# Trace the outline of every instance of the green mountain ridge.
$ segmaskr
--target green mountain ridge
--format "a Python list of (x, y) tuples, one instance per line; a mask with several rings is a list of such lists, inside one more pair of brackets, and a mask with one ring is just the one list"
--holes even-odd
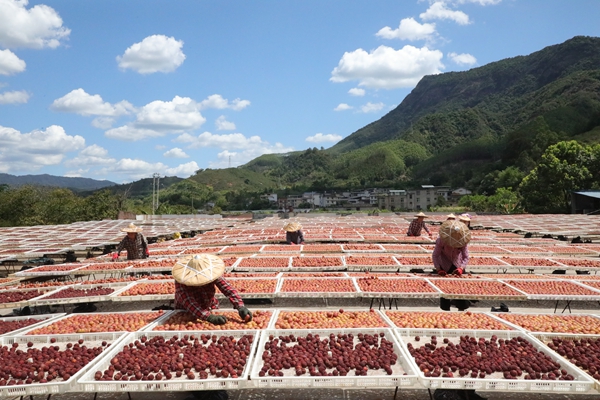
[(380, 119), (360, 129), (326, 150), (309, 149), (283, 155), (268, 154), (237, 168), (261, 173), (294, 191), (376, 186), (385, 187), (403, 187), (425, 183), (468, 187), (475, 190), (482, 190), (480, 183), (486, 176), (514, 166), (525, 175), (534, 167), (545, 149), (558, 141), (574, 139), (590, 144), (600, 142), (600, 38), (577, 36), (561, 44), (547, 47), (530, 55), (505, 59), (463, 72), (452, 72), (424, 77), (413, 90), (398, 106)]
[[(551, 105), (543, 101), (538, 108), (527, 115), (520, 115), (520, 108), (525, 105), (533, 106), (530, 101), (543, 98), (544, 87), (556, 81), (584, 71), (597, 71), (600, 67), (600, 38), (578, 36), (558, 45), (550, 46), (530, 55), (505, 59), (463, 72), (454, 72), (425, 76), (408, 96), (393, 110), (380, 119), (360, 129), (342, 140), (329, 150), (336, 152), (345, 152), (378, 141), (384, 141), (396, 138), (410, 138), (415, 130), (424, 130), (435, 129), (439, 122), (433, 115), (450, 115), (454, 112), (460, 113), (473, 110), (485, 127), (498, 136), (511, 131), (531, 119)], [(466, 120), (471, 122), (474, 115), (466, 115)], [(587, 80), (585, 73), (580, 79)], [(597, 101), (598, 92), (594, 94)]]
[(89, 178), (55, 176), (47, 174), (31, 175), (24, 175), (20, 176), (2, 173), (0, 173), (0, 185), (5, 184), (10, 186), (35, 185), (53, 187), (68, 188), (74, 190), (95, 190), (115, 185), (116, 183), (106, 180), (97, 180)]

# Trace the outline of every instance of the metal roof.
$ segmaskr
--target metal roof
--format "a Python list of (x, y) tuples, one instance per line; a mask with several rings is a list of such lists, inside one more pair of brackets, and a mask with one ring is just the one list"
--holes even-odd
[(600, 191), (575, 191), (574, 194), (576, 194), (584, 196), (596, 198), (600, 199)]

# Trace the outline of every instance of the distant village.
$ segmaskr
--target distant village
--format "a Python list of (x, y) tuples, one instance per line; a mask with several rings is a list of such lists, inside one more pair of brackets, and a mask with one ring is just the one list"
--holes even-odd
[(374, 188), (354, 191), (330, 192), (306, 192), (301, 195), (291, 195), (284, 197), (278, 197), (276, 193), (262, 196), (273, 204), (277, 204), (278, 210), (287, 211), (302, 209), (333, 208), (344, 208), (360, 210), (370, 210), (377, 209), (381, 210), (398, 211), (427, 210), (437, 206), (456, 206), (462, 196), (468, 195), (472, 192), (464, 188), (452, 189), (448, 186), (421, 185), (420, 189), (404, 190)]

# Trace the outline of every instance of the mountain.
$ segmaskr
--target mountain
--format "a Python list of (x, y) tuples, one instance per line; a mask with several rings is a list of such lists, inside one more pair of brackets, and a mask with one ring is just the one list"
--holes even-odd
[[(334, 152), (346, 152), (376, 142), (400, 138), (419, 142), (435, 154), (455, 144), (487, 135), (499, 137), (516, 129), (539, 116), (551, 116), (555, 125), (560, 125), (562, 117), (569, 117), (571, 126), (558, 126), (571, 135), (582, 133), (599, 124), (598, 105), (600, 93), (598, 89), (598, 73), (600, 69), (600, 38), (579, 36), (560, 44), (547, 47), (530, 55), (505, 59), (463, 72), (452, 72), (423, 77), (411, 93), (393, 110), (380, 119), (362, 128), (345, 138), (330, 149)], [(574, 118), (582, 118), (576, 125)]]
[[(302, 190), (320, 190), (324, 188), (407, 187), (426, 183), (439, 185), (464, 186), (474, 190), (490, 193), (481, 186), (483, 181), (496, 179), (498, 174), (508, 168), (514, 168), (513, 186), (534, 167), (547, 147), (563, 140), (576, 140), (585, 144), (600, 143), (600, 38), (577, 36), (561, 44), (550, 46), (529, 55), (505, 59), (463, 72), (452, 72), (424, 77), (396, 108), (381, 118), (358, 130), (326, 150), (311, 149), (287, 154), (271, 154), (260, 157), (238, 168), (262, 174), (297, 193)], [(203, 171), (193, 178), (200, 181)]]
[[(154, 179), (152, 178), (144, 178), (136, 181), (124, 184), (115, 184), (107, 189), (114, 194), (127, 194), (127, 197), (132, 198), (143, 198), (152, 196), (153, 191)], [(158, 190), (159, 192), (185, 179), (182, 178), (174, 176), (172, 177), (161, 177), (158, 181)], [(92, 193), (83, 193), (87, 195)]]
[(29, 175), (17, 176), (8, 174), (0, 173), (0, 184), (6, 184), (10, 186), (18, 186), (30, 184), (43, 186), (67, 188), (79, 191), (84, 190), (95, 190), (115, 185), (116, 183), (106, 180), (96, 180), (88, 178), (74, 177), (66, 177), (54, 176), (46, 174), (36, 175)]

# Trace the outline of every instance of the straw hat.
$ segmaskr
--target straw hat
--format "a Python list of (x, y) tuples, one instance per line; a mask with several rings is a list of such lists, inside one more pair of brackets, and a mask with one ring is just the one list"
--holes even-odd
[(302, 227), (298, 222), (290, 222), (283, 227), (284, 230), (288, 232), (294, 232), (299, 230), (303, 228)]
[(129, 226), (120, 230), (123, 232), (132, 233), (136, 233), (144, 231), (143, 230), (143, 228), (135, 226), (132, 222), (128, 225)]
[(413, 215), (418, 218), (420, 217), (427, 218), (428, 216), (422, 212), (418, 212), (420, 213)]
[(195, 255), (182, 258), (176, 262), (172, 269), (172, 275), (176, 281), (187, 286), (202, 286), (214, 281), (221, 277), (225, 270), (225, 265), (223, 260), (219, 256), (205, 253)]
[(470, 231), (465, 224), (459, 221), (455, 220), (449, 220), (442, 223), (439, 230), (439, 235), (441, 239), (445, 244), (455, 248), (460, 248), (465, 246), (469, 243), (471, 239), (471, 235)]
[(465, 213), (466, 214), (462, 214), (457, 218), (461, 221), (466, 222), (470, 222), (471, 220), (470, 215)]
[(452, 220), (456, 219), (456, 215), (455, 215), (452, 213), (451, 213), (446, 216), (447, 221), (448, 219), (452, 219)]

